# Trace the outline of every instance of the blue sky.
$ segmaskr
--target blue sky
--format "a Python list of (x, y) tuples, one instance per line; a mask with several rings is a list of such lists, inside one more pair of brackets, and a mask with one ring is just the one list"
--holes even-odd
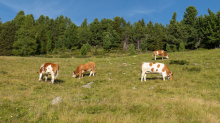
[(146, 24), (151, 20), (154, 23), (161, 23), (164, 25), (168, 24), (171, 19), (174, 12), (178, 13), (177, 14), (177, 21), (182, 21), (183, 17), (185, 11), (188, 6), (195, 6), (198, 12), (198, 16), (208, 14), (207, 10), (208, 8), (216, 14), (220, 9), (220, 0), (0, 0), (0, 17), (2, 22), (10, 21), (14, 19), (16, 15), (20, 10), (24, 10), (25, 14), (33, 14), (35, 20), (39, 18), (40, 15), (49, 16), (47, 17), (55, 19), (61, 15), (66, 16), (72, 20), (72, 22), (79, 26), (81, 25), (83, 21), (87, 18), (87, 22), (90, 23), (96, 18), (100, 21), (104, 18), (112, 19), (117, 16), (122, 17), (126, 20), (126, 22), (130, 21), (132, 24), (143, 18)]

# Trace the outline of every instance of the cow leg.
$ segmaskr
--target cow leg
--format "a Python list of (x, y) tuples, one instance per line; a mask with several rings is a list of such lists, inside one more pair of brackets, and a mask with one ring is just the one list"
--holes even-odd
[(93, 71), (90, 71), (90, 75), (89, 75), (90, 77), (93, 73)]
[(82, 74), (83, 73), (79, 72), (79, 80), (80, 78)]
[(58, 76), (58, 69), (55, 74), (55, 78), (54, 78), (55, 80)]
[(51, 77), (52, 79), (50, 84), (53, 84), (54, 82), (54, 74), (55, 73), (51, 72)]
[(141, 81), (143, 81), (143, 78), (145, 82), (146, 80), (146, 74), (147, 73), (143, 72), (141, 77)]
[(45, 82), (47, 82), (47, 79), (48, 75), (45, 75)]
[(37, 82), (40, 82), (42, 78), (42, 72), (39, 76), (39, 81)]
[(165, 81), (165, 73), (162, 73), (163, 81)]
[(156, 55), (154, 56), (155, 58), (156, 61)]

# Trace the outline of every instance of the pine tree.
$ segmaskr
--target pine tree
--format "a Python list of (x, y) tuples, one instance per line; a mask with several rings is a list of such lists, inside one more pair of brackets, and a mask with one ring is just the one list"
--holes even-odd
[(171, 52), (171, 49), (169, 44), (167, 44), (166, 47), (166, 52), (169, 52), (167, 53)]
[(47, 53), (51, 51), (52, 49), (52, 35), (50, 29), (47, 33), (47, 40), (46, 49)]
[(111, 48), (111, 43), (109, 35), (106, 35), (104, 39), (103, 40), (103, 49), (108, 50)]
[(36, 53), (37, 47), (35, 36), (35, 32), (33, 20), (34, 20), (32, 16), (30, 15), (26, 15), (24, 24), (20, 26), (22, 27), (16, 32), (17, 36), (17, 40), (13, 45), (14, 48), (12, 52), (15, 55), (20, 55), (24, 56), (29, 55), (34, 55)]
[(81, 55), (86, 55), (87, 53), (87, 49), (85, 44), (81, 47), (81, 51), (80, 49), (81, 53)]
[(141, 51), (144, 52), (147, 50), (147, 45), (148, 47), (147, 40), (148, 39), (144, 38), (142, 43), (141, 44)]
[(179, 48), (180, 53), (181, 52), (185, 51), (185, 46), (183, 42), (181, 42)]
[(173, 47), (173, 52), (177, 52), (177, 48), (175, 44)]
[(134, 44), (131, 44), (129, 48), (130, 54), (131, 55), (135, 55), (136, 53)]

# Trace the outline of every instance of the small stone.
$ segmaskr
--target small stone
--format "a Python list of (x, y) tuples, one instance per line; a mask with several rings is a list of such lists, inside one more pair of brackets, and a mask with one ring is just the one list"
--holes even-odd
[(62, 103), (62, 99), (59, 97), (57, 97), (51, 101), (51, 104), (54, 105)]
[(136, 87), (132, 87), (132, 89), (138, 89)]

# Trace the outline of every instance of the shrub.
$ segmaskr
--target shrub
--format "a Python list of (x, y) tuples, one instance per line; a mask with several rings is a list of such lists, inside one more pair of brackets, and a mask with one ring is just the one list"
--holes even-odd
[(134, 44), (131, 44), (129, 48), (130, 54), (131, 55), (135, 55), (136, 53)]
[(109, 50), (111, 47), (111, 43), (109, 35), (106, 35), (103, 40), (103, 47), (105, 50)]
[(173, 52), (177, 52), (177, 48), (175, 44), (173, 47)]
[(169, 44), (167, 44), (166, 47), (166, 52), (169, 52), (167, 53), (171, 52), (171, 49)]
[(87, 41), (86, 45), (87, 51), (90, 52), (91, 50), (91, 46)]
[(185, 51), (185, 47), (184, 42), (181, 42), (179, 48), (180, 53), (181, 52)]
[(142, 40), (144, 41), (141, 43), (141, 51), (144, 52), (147, 50), (147, 45), (148, 47), (147, 43), (147, 39), (146, 38)]
[(87, 50), (86, 45), (84, 45), (82, 46), (80, 52), (81, 50), (81, 55), (86, 55), (87, 54)]

